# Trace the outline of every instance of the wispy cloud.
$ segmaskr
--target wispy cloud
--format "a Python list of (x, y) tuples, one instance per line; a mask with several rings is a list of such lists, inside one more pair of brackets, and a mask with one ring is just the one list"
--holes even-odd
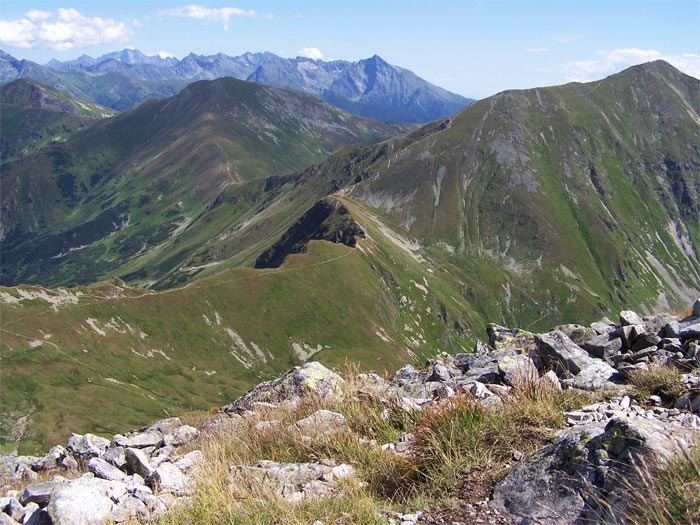
[(38, 10), (34, 9), (27, 12), (23, 18), (16, 20), (0, 20), (0, 43), (18, 48), (38, 48), (45, 47), (54, 49), (59, 51), (107, 43), (128, 41), (134, 33), (125, 23), (99, 17), (88, 18), (75, 9), (65, 9), (61, 8), (55, 11)]
[(531, 48), (527, 48), (527, 52), (532, 53), (546, 53), (551, 51), (551, 49), (547, 47), (529, 47)]
[(306, 47), (298, 52), (299, 56), (300, 56), (317, 60), (324, 60), (324, 55), (318, 48), (312, 47)]
[(567, 62), (565, 66), (569, 72), (568, 81), (587, 81), (595, 79), (603, 75), (610, 74), (633, 65), (660, 59), (668, 62), (687, 74), (700, 78), (700, 54), (687, 53), (672, 55), (666, 54), (654, 49), (622, 48), (621, 49), (603, 50), (596, 52), (596, 58), (586, 60)]
[(212, 21), (219, 21), (223, 22), (225, 31), (228, 31), (229, 21), (230, 17), (255, 17), (257, 13), (253, 10), (246, 10), (234, 7), (212, 8), (192, 4), (186, 6), (161, 10), (160, 15), (184, 18), (189, 18)]

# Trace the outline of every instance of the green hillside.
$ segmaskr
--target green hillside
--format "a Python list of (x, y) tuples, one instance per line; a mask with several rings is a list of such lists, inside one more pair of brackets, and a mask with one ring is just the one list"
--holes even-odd
[(83, 129), (93, 121), (117, 115), (117, 111), (86, 101), (76, 99), (29, 79), (20, 79), (0, 86), (0, 129), (2, 133), (0, 139), (0, 159), (2, 163), (28, 155), (54, 142), (66, 141), (75, 131)]
[[(32, 283), (52, 286), (94, 282), (114, 275), (145, 284), (151, 284), (178, 265), (194, 249), (262, 209), (279, 189), (261, 180), (268, 177), (299, 170), (322, 159), (339, 146), (351, 143), (370, 143), (392, 136), (407, 128), (372, 121), (349, 115), (312, 97), (226, 78), (192, 84), (172, 99), (150, 101), (132, 111), (96, 123), (65, 142), (2, 166), (2, 211), (4, 260), (2, 284)], [(238, 203), (212, 220), (211, 209), (231, 199)]]

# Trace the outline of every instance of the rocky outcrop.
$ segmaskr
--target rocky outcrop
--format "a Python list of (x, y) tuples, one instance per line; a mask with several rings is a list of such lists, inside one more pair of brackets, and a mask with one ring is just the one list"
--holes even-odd
[(3, 509), (8, 516), (20, 523), (44, 523), (58, 525), (101, 525), (110, 522), (119, 523), (132, 519), (148, 521), (160, 515), (173, 505), (185, 503), (193, 488), (193, 478), (197, 465), (203, 464), (202, 452), (194, 451), (180, 456), (176, 448), (198, 438), (199, 430), (182, 423), (179, 418), (169, 418), (142, 429), (116, 435), (110, 440), (90, 434), (70, 436), (67, 447), (54, 447), (46, 456), (38, 458), (5, 456), (0, 458), (0, 464), (10, 481), (21, 482), (42, 471), (75, 471), (81, 463), (89, 470), (73, 480), (56, 474), (49, 481), (27, 485), (22, 492), (8, 499)]

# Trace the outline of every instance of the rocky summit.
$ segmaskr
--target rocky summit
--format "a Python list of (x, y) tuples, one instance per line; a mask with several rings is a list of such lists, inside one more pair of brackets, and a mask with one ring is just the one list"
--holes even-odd
[[(488, 523), (549, 524), (653, 522), (642, 516), (645, 496), (661, 498), (663, 488), (653, 482), (680, 461), (696, 458), (700, 432), (700, 303), (697, 299), (686, 315), (659, 314), (645, 317), (626, 309), (613, 321), (606, 318), (588, 325), (566, 324), (538, 334), (493, 324), (487, 328), (488, 342), (477, 342), (472, 352), (435, 356), (419, 368), (407, 364), (389, 376), (349, 371), (343, 377), (317, 362), (308, 362), (256, 387), (212, 414), (184, 421), (176, 417), (108, 438), (89, 433), (71, 435), (65, 446), (57, 445), (42, 457), (10, 455), (0, 457), (2, 524), (88, 524), (153, 522), (182, 523), (217, 522), (223, 515), (231, 523), (268, 523), (261, 501), (287, 523), (348, 523), (437, 524)], [(700, 479), (683, 485), (681, 508), (684, 522), (700, 521), (700, 506), (693, 494)]]

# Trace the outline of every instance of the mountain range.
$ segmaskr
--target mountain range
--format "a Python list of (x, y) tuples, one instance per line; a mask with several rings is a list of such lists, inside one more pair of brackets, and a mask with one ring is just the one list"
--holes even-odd
[[(605, 312), (636, 303), (644, 313), (683, 306), (700, 293), (700, 82), (659, 61), (634, 67), (597, 82), (503, 92), (473, 104), (454, 115), (411, 130), (349, 116), (311, 96), (231, 79), (195, 82), (173, 98), (146, 103), (133, 110), (95, 122), (65, 139), (2, 165), (3, 284), (0, 294), (2, 320), (2, 428), (8, 442), (13, 421), (28, 421), (21, 438), (27, 445), (55, 442), (62, 432), (137, 426), (170, 410), (205, 409), (311, 356), (333, 366), (349, 361), (376, 370), (435, 354), (436, 350), (468, 351), (489, 320), (530, 330), (572, 321), (591, 322)], [(41, 379), (34, 373), (37, 363), (50, 363)]]
[(77, 59), (64, 62), (54, 60), (43, 66), (24, 60), (18, 60), (0, 51), (0, 83), (20, 78), (31, 78), (71, 95), (119, 110), (129, 109), (149, 98), (158, 98), (174, 95), (187, 84), (199, 80), (211, 80), (227, 76), (314, 95), (348, 112), (377, 120), (405, 123), (422, 123), (449, 115), (461, 109), (473, 101), (430, 84), (406, 69), (390, 65), (377, 55), (357, 62), (316, 60), (302, 57), (286, 59), (270, 53), (247, 53), (233, 58), (222, 53), (209, 56), (190, 54), (181, 60), (146, 55), (136, 50), (124, 50), (94, 58), (84, 55)]

